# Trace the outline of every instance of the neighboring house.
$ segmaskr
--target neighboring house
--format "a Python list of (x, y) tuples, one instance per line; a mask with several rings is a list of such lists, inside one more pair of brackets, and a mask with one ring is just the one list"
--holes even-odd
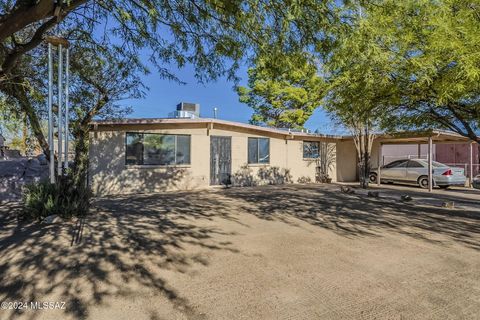
[[(470, 160), (470, 150), (468, 144), (460, 143), (455, 143), (451, 144), (438, 144), (433, 146), (433, 160), (450, 165), (464, 168), (466, 173), (470, 172), (469, 164)], [(383, 148), (383, 164), (387, 164), (396, 160), (404, 158), (421, 158), (426, 159), (427, 155), (427, 145), (422, 144), (419, 149), (417, 145), (388, 145)], [(480, 160), (480, 145), (474, 143), (473, 154), (473, 171), (474, 175), (479, 174)]]
[[(387, 145), (383, 147), (383, 158), (382, 160), (384, 165), (397, 160), (407, 158), (425, 158), (426, 160), (428, 150), (428, 146), (425, 144), (420, 145), (420, 150), (418, 145), (407, 144), (405, 145)], [(439, 146), (435, 145), (433, 147), (433, 155), (435, 161), (436, 148)]]
[[(437, 146), (435, 155), (437, 161), (451, 165), (462, 167), (466, 168), (466, 172), (470, 172), (469, 164), (470, 152), (469, 146), (465, 144), (443, 144)], [(473, 174), (474, 176), (480, 173), (480, 145), (475, 143), (473, 150)]]

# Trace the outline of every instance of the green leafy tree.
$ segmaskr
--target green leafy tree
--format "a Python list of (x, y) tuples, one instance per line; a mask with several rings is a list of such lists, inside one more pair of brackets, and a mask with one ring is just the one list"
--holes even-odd
[(375, 133), (381, 130), (425, 129), (438, 128), (448, 129), (479, 142), (480, 100), (480, 46), (480, 1), (469, 2), (453, 0), (432, 1), (428, 0), (412, 1), (379, 0), (363, 2), (355, 8), (343, 8), (342, 14), (345, 22), (342, 27), (333, 30), (334, 45), (324, 61), (324, 73), (330, 88), (324, 105), (335, 118), (351, 130), (356, 144), (362, 185), (367, 185), (371, 144)]
[(19, 128), (21, 124), (21, 114), (12, 110), (12, 106), (8, 105), (7, 99), (0, 95), (0, 134), (8, 140), (12, 139), (19, 136)]
[[(398, 29), (394, 31), (390, 25), (388, 32), (392, 34), (392, 43), (390, 47), (398, 47), (396, 74), (398, 85), (402, 89), (400, 103), (392, 103), (392, 116), (390, 122), (404, 128), (426, 128), (434, 126), (451, 130), (480, 143), (480, 1), (443, 0), (445, 1), (428, 1), (397, 3), (388, 3), (395, 8), (395, 14), (388, 10), (387, 18), (397, 25)], [(375, 17), (383, 12), (373, 12)], [(407, 17), (403, 19), (399, 18), (402, 13)]]
[[(266, 43), (281, 43), (284, 47), (291, 43), (305, 43), (307, 38), (313, 39), (334, 17), (331, 7), (325, 1), (309, 1), (288, 4), (281, 1), (266, 2), (255, 0), (222, 2), (207, 0), (198, 1), (144, 0), (60, 0), (20, 1), (0, 1), (0, 91), (11, 100), (15, 100), (17, 107), (27, 116), (30, 127), (45, 154), (49, 153), (48, 144), (42, 132), (40, 124), (43, 114), (34, 108), (38, 101), (46, 97), (37, 95), (34, 84), (30, 83), (24, 71), (38, 71), (29, 65), (40, 57), (34, 53), (43, 42), (45, 36), (56, 33), (72, 41), (109, 47), (118, 54), (143, 66), (145, 72), (149, 71), (138, 57), (141, 53), (147, 52), (149, 62), (154, 65), (160, 77), (178, 80), (168, 69), (171, 64), (181, 67), (188, 63), (194, 66), (198, 80), (204, 81), (224, 76), (235, 79), (235, 70), (247, 52), (255, 53)], [(324, 18), (314, 17), (320, 11)]]
[[(137, 75), (150, 72), (145, 61), (140, 61), (139, 56), (147, 56), (149, 66), (153, 65), (159, 77), (180, 81), (170, 70), (170, 66), (183, 67), (188, 63), (195, 67), (195, 75), (199, 81), (207, 81), (223, 76), (234, 79), (240, 62), (248, 54), (254, 54), (262, 50), (264, 43), (278, 43), (286, 47), (293, 43), (303, 45), (315, 38), (334, 16), (331, 7), (324, 1), (309, 1), (290, 3), (278, 0), (270, 1), (247, 0), (220, 2), (215, 0), (185, 1), (157, 0), (41, 0), (37, 1), (23, 0), (11, 1), (0, 1), (0, 91), (11, 113), (17, 112), (27, 118), (29, 127), (35, 136), (41, 148), (48, 158), (49, 148), (42, 125), (47, 113), (45, 106), (46, 96), (46, 67), (44, 37), (54, 34), (66, 38), (72, 45), (72, 135), (75, 139), (76, 160), (73, 169), (76, 185), (81, 187), (86, 168), (88, 124), (94, 117), (113, 117), (124, 112), (116, 103), (123, 98), (140, 97), (144, 88)], [(322, 12), (325, 18), (318, 19), (317, 12)], [(84, 203), (83, 198), (75, 199), (79, 203)]]
[(335, 36), (336, 42), (329, 56), (325, 58), (323, 66), (326, 80), (328, 84), (328, 93), (325, 99), (324, 106), (334, 120), (345, 127), (352, 135), (356, 148), (360, 183), (363, 188), (368, 187), (371, 164), (371, 154), (373, 141), (385, 116), (385, 107), (397, 98), (397, 90), (392, 79), (391, 73), (394, 67), (391, 63), (389, 53), (383, 53), (382, 48), (389, 39), (380, 38), (372, 32), (369, 22), (357, 11), (352, 11), (350, 22), (345, 28), (337, 30)]
[(281, 53), (277, 52), (259, 56), (255, 61), (255, 66), (248, 70), (248, 87), (237, 87), (240, 102), (245, 103), (253, 109), (254, 113), (250, 121), (253, 124), (287, 128), (302, 128), (314, 111), (319, 106), (324, 93), (325, 86), (323, 80), (318, 74), (316, 66), (305, 53)]
[[(385, 75), (385, 79), (395, 87), (382, 105), (388, 111), (382, 122), (382, 127), (388, 130), (409, 129), (425, 129), (438, 128), (451, 130), (474, 141), (480, 143), (480, 38), (480, 1), (444, 0), (439, 1), (427, 0), (409, 0), (405, 1), (383, 0), (381, 1), (365, 2), (362, 8), (362, 16), (365, 32), (356, 32), (350, 39), (353, 44), (366, 43), (375, 50), (371, 54), (372, 59), (382, 61), (374, 66), (378, 74)], [(361, 60), (356, 63), (358, 68), (367, 68), (372, 62)], [(379, 82), (377, 93), (381, 94), (385, 87)], [(365, 73), (365, 77), (371, 77), (370, 73)]]
[[(143, 97), (145, 88), (138, 75), (141, 65), (135, 61), (131, 61), (128, 56), (119, 55), (114, 49), (94, 43), (86, 44), (79, 42), (72, 42), (70, 48), (70, 130), (69, 135), (74, 143), (74, 161), (66, 177), (59, 177), (58, 182), (62, 187), (47, 189), (53, 192), (62, 192), (60, 198), (71, 199), (66, 204), (70, 203), (78, 214), (83, 214), (87, 206), (81, 204), (89, 204), (89, 194), (87, 185), (88, 155), (90, 123), (94, 119), (109, 119), (122, 117), (131, 110), (118, 104), (120, 100)], [(25, 99), (19, 100), (6, 96), (9, 103), (19, 110), (26, 109), (32, 110), (41, 119), (45, 117), (46, 111), (44, 98), (47, 90), (47, 84), (44, 76), (46, 61), (46, 47), (42, 46), (31, 53), (31, 61), (27, 64), (20, 64), (15, 68), (22, 77), (23, 83), (28, 85), (21, 86)], [(41, 126), (40, 136), (45, 137), (46, 133), (45, 127)], [(41, 121), (40, 126), (45, 121)]]
[(85, 183), (88, 169), (88, 156), (90, 124), (93, 119), (112, 119), (121, 118), (131, 112), (131, 108), (122, 106), (119, 102), (126, 99), (143, 98), (146, 88), (141, 82), (138, 73), (139, 65), (125, 57), (117, 56), (113, 51), (106, 48), (100, 50), (95, 46), (88, 48), (82, 46), (73, 48), (72, 53), (72, 70), (71, 103), (73, 107), (70, 114), (72, 120), (71, 127), (71, 134), (74, 139), (74, 157), (72, 175), (76, 185), (81, 185)]
[(13, 106), (0, 94), (0, 132), (8, 142), (8, 148), (18, 150), (23, 154), (31, 154), (37, 146), (34, 137), (29, 129), (27, 119), (23, 113), (22, 113)]

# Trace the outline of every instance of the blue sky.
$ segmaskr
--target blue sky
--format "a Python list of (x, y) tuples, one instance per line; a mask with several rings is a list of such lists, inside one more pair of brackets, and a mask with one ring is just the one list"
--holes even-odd
[[(205, 84), (201, 84), (195, 79), (193, 67), (188, 64), (185, 68), (179, 69), (172, 69), (181, 81), (187, 82), (183, 85), (175, 82), (159, 78), (153, 66), (151, 69), (152, 73), (143, 77), (145, 85), (150, 88), (145, 98), (136, 100), (127, 100), (122, 103), (132, 106), (134, 111), (130, 116), (133, 118), (144, 118), (167, 117), (169, 112), (173, 111), (179, 102), (186, 102), (199, 103), (201, 107), (201, 117), (213, 117), (213, 108), (218, 107), (218, 118), (226, 120), (241, 122), (248, 122), (253, 111), (245, 104), (240, 103), (237, 95), (233, 88), (234, 84), (223, 78), (215, 82)], [(313, 130), (319, 129), (323, 133), (331, 133), (332, 129), (328, 118), (322, 110), (319, 108), (306, 124), (307, 128)], [(246, 85), (247, 79), (247, 68), (243, 67), (237, 73), (241, 78), (240, 85)]]

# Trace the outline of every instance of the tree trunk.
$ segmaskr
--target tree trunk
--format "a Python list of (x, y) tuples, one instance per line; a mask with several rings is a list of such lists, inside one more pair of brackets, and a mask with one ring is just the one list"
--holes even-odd
[(42, 20), (52, 15), (55, 6), (55, 2), (50, 0), (42, 0), (38, 1), (28, 1), (32, 4), (26, 4), (29, 3), (25, 1), (18, 5), (9, 13), (5, 15), (0, 21), (0, 41), (3, 42), (8, 37), (17, 32), (23, 30), (27, 26), (31, 24)]
[(23, 118), (22, 137), (22, 146), (24, 154), (27, 155), (28, 145), (27, 146), (28, 134), (28, 121), (26, 115), (24, 115)]
[(0, 84), (0, 90), (11, 96), (15, 98), (19, 104), (21, 110), (27, 118), (33, 133), (35, 136), (43, 152), (49, 160), (50, 151), (49, 150), (49, 145), (41, 129), (41, 125), (36, 111), (34, 107), (30, 102), (29, 98), (23, 85), (22, 79), (16, 79), (16, 81), (10, 81), (7, 83), (5, 82)]
[(375, 135), (370, 132), (370, 128), (369, 124), (361, 124), (357, 123), (352, 126), (354, 141), (357, 153), (357, 157), (359, 172), (359, 176), (360, 186), (366, 189), (369, 185), (369, 178), (371, 166), (371, 150), (373, 142)]
[(72, 170), (72, 174), (74, 182), (74, 185), (80, 188), (86, 188), (88, 183), (88, 174), (89, 160), (88, 156), (89, 148), (89, 127), (80, 126), (74, 130), (75, 144), (75, 149), (74, 162)]

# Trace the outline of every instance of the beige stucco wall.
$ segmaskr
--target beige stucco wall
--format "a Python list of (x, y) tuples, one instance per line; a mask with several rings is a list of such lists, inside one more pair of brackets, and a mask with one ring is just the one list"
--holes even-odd
[(356, 150), (353, 140), (342, 140), (336, 143), (337, 157), (337, 180), (340, 182), (351, 182), (358, 181), (357, 171), (357, 167)]
[[(358, 181), (357, 156), (356, 153), (356, 149), (354, 144), (353, 139), (345, 139), (337, 142), (336, 146), (337, 154), (337, 181), (342, 182), (353, 182)], [(371, 154), (371, 168), (378, 168), (378, 160), (379, 148), (380, 144), (378, 140), (374, 140), (372, 147)]]
[[(210, 136), (232, 136), (232, 180), (235, 185), (254, 185), (296, 182), (315, 182), (317, 161), (303, 159), (303, 141), (279, 136), (266, 136), (243, 130), (232, 130), (212, 128), (176, 128), (143, 130), (139, 128), (116, 128), (111, 130), (105, 129), (90, 133), (90, 183), (94, 193), (98, 195), (159, 192), (169, 190), (188, 190), (210, 187)], [(125, 165), (125, 135), (126, 131), (135, 132), (151, 132), (169, 134), (186, 134), (191, 135), (191, 164), (178, 166), (139, 166)], [(270, 137), (270, 164), (247, 164), (248, 149), (248, 137)], [(328, 172), (333, 181), (337, 181), (338, 170), (336, 162), (338, 144), (329, 142), (328, 147)]]

